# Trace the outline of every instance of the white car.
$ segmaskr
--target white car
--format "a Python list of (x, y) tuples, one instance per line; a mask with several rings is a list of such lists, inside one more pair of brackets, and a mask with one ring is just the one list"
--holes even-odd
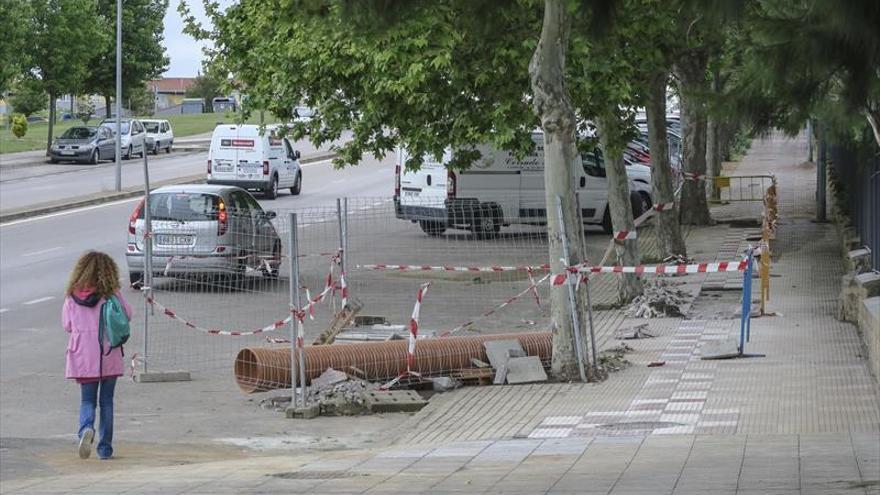
[(208, 156), (207, 171), (207, 183), (212, 184), (237, 186), (244, 189), (261, 191), (267, 199), (275, 199), (280, 189), (288, 187), (292, 195), (300, 195), (302, 184), (302, 173), (299, 162), (300, 152), (293, 149), (289, 139), (277, 136), (279, 125), (267, 125), (264, 130), (258, 125), (218, 125), (213, 132)]
[(146, 132), (146, 141), (147, 149), (154, 154), (158, 154), (161, 149), (167, 153), (171, 153), (174, 139), (173, 130), (168, 120), (143, 119), (141, 120)]
[[(447, 149), (440, 161), (428, 156), (418, 172), (403, 171), (408, 155), (405, 150), (398, 150), (394, 197), (397, 217), (417, 223), (428, 235), (440, 235), (448, 228), (468, 228), (480, 237), (498, 232), (502, 226), (517, 224), (546, 224), (546, 200), (544, 175), (543, 132), (535, 132), (532, 136), (535, 145), (531, 153), (520, 159), (509, 152), (484, 145), (475, 147), (482, 157), (467, 170), (457, 171), (447, 170), (446, 165), (452, 158), (452, 151)], [(612, 228), (608, 203), (608, 185), (601, 151), (597, 149), (581, 155), (582, 166), (574, 170), (574, 184), (585, 224), (601, 225), (606, 232), (611, 232)], [(651, 206), (650, 168), (629, 166), (627, 170), (633, 212), (636, 217)]]
[[(120, 120), (121, 132), (121, 142), (122, 158), (128, 160), (134, 155), (139, 155), (143, 157), (146, 151), (146, 134), (143, 126), (139, 120), (135, 119), (124, 118)], [(100, 126), (109, 128), (114, 134), (115, 140), (116, 124), (116, 120), (113, 118), (102, 120)]]

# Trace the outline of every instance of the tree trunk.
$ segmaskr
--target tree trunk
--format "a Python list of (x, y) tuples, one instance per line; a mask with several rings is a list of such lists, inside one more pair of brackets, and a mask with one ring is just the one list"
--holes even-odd
[(692, 50), (680, 56), (676, 64), (676, 71), (680, 84), (682, 121), (683, 129), (683, 155), (685, 179), (681, 194), (680, 217), (682, 224), (701, 225), (709, 225), (712, 221), (709, 213), (706, 195), (706, 151), (707, 113), (701, 99), (708, 89), (706, 82), (707, 54), (700, 50)]
[(111, 99), (109, 94), (104, 94), (105, 104), (105, 117), (109, 119), (112, 115), (111, 110)]
[(865, 108), (866, 117), (872, 129), (876, 144), (880, 147), (880, 107), (874, 106), (868, 104)]
[[(628, 178), (622, 152), (619, 146), (615, 146), (617, 130), (621, 128), (619, 122), (613, 121), (614, 117), (606, 115), (597, 118), (598, 131), (604, 154), (605, 166), (608, 189), (608, 201), (613, 230), (617, 232), (623, 231), (634, 232), (635, 228)], [(627, 303), (642, 293), (642, 283), (636, 274), (622, 274), (618, 279), (618, 302)], [(614, 242), (620, 265), (633, 266), (640, 264), (640, 256), (638, 246), (638, 240), (634, 238)]]
[[(546, 0), (541, 36), (529, 66), (530, 79), (534, 95), (534, 109), (541, 122), (544, 133), (545, 180), (547, 223), (550, 265), (553, 273), (562, 273), (566, 267), (563, 261), (562, 238), (557, 211), (557, 196), (562, 198), (566, 236), (570, 256), (569, 263), (576, 264), (583, 260), (582, 244), (576, 236), (582, 235), (583, 227), (579, 222), (574, 191), (574, 167), (581, 166), (576, 144), (576, 118), (569, 92), (565, 84), (565, 62), (571, 21), (567, 13), (564, 0)], [(562, 380), (570, 380), (579, 378), (579, 367), (573, 339), (574, 333), (566, 286), (554, 286), (551, 290), (551, 324), (553, 348), (551, 370), (553, 376)], [(586, 307), (582, 297), (576, 297), (577, 312), (584, 316)]]
[(714, 185), (714, 178), (721, 175), (721, 159), (719, 146), (720, 128), (716, 118), (710, 117), (707, 124), (706, 160), (707, 162), (707, 174), (709, 183), (709, 187), (713, 199), (717, 199), (719, 194), (718, 190)]
[(49, 117), (47, 139), (47, 147), (46, 149), (48, 155), (53, 141), (53, 133), (55, 121), (56, 113), (56, 95), (53, 93), (49, 93)]
[[(667, 74), (663, 72), (654, 75), (648, 83), (646, 114), (648, 125), (649, 146), (652, 151), (652, 171), (651, 178), (655, 204), (674, 205), (674, 196), (671, 167), (669, 162), (668, 141), (666, 122), (666, 92)], [(686, 257), (686, 246), (682, 236), (678, 216), (678, 207), (674, 206), (670, 208), (665, 207), (655, 215), (654, 224), (660, 244), (661, 254), (665, 256), (680, 255)]]

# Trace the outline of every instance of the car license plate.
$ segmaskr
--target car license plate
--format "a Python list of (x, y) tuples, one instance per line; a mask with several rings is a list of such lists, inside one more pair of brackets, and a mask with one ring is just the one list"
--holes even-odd
[(60, 153), (61, 155), (70, 156), (75, 155), (75, 151), (61, 151)]
[(190, 235), (159, 234), (156, 237), (156, 241), (158, 245), (175, 246), (188, 246), (193, 244), (194, 237)]
[(231, 172), (233, 168), (233, 164), (231, 162), (217, 161), (215, 166), (215, 170), (218, 172)]
[(246, 178), (254, 176), (260, 173), (259, 167), (245, 167), (240, 164), (237, 173), (239, 177)]

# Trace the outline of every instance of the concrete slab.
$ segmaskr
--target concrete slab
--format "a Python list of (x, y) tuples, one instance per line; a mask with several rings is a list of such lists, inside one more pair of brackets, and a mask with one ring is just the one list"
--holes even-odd
[(538, 382), (547, 381), (548, 377), (538, 356), (528, 356), (524, 357), (510, 358), (507, 363), (507, 383), (514, 384)]
[(412, 412), (421, 410), (428, 402), (415, 392), (408, 390), (396, 390), (392, 391), (374, 390), (368, 392), (366, 396), (366, 403), (369, 410), (374, 413), (391, 412)]
[(727, 338), (729, 339), (722, 340), (706, 341), (701, 348), (702, 360), (723, 359), (733, 358), (740, 355), (739, 344), (738, 338)]
[(151, 372), (145, 373), (139, 373), (134, 375), (135, 382), (142, 383), (178, 382), (183, 381), (191, 381), (191, 376), (189, 371), (178, 370), (178, 371)]
[(518, 340), (494, 340), (483, 343), (490, 363), (493, 368), (497, 369), (509, 359), (509, 351), (520, 352), (524, 352), (523, 348)]
[(347, 380), (349, 376), (345, 372), (336, 370), (332, 368), (328, 368), (319, 376), (311, 381), (311, 387), (318, 390), (330, 387), (333, 385)]
[(312, 419), (320, 416), (320, 405), (317, 403), (313, 403), (303, 407), (288, 407), (285, 411), (286, 418), (308, 419)]

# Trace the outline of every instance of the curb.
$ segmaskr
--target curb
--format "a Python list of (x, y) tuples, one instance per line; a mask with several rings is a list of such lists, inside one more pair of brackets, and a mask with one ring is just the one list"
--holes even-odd
[[(18, 209), (8, 213), (0, 214), (0, 225), (16, 220), (72, 209), (136, 197), (143, 195), (143, 188), (130, 188), (119, 192), (101, 193), (95, 195), (70, 199), (65, 202), (53, 203), (46, 203)], [(200, 174), (161, 181), (151, 184), (153, 189), (168, 185), (191, 183), (205, 183), (204, 174)], [(317, 162), (336, 157), (335, 153), (328, 152), (309, 156), (300, 160), (301, 165)]]

